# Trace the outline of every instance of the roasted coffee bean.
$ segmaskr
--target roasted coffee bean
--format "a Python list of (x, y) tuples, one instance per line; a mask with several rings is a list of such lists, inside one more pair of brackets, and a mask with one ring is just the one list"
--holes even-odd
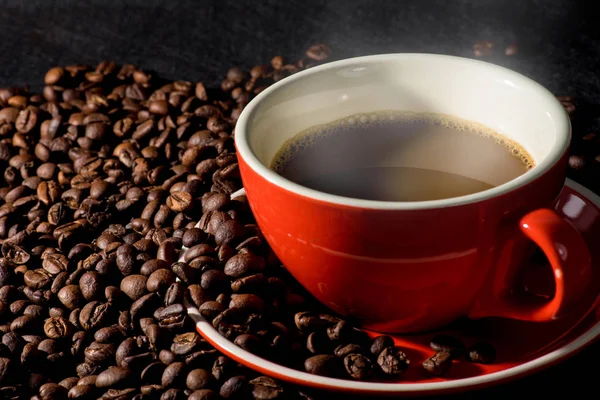
[(322, 328), (327, 327), (332, 324), (326, 320), (319, 318), (319, 316), (307, 311), (303, 312), (299, 312), (294, 315), (294, 322), (298, 329), (309, 332)]
[(370, 353), (375, 356), (378, 356), (385, 348), (394, 346), (394, 341), (392, 337), (386, 335), (382, 335), (374, 338), (371, 343), (370, 349)]
[(171, 329), (175, 329), (182, 328), (185, 324), (187, 320), (187, 313), (185, 307), (181, 304), (174, 304), (167, 307), (157, 310), (154, 314), (154, 318), (158, 321), (158, 325), (162, 328)]
[(112, 326), (101, 328), (95, 332), (94, 337), (95, 340), (100, 343), (113, 343), (122, 338), (123, 334), (117, 325), (112, 325)]
[(199, 310), (201, 315), (208, 320), (211, 321), (218, 315), (226, 309), (225, 305), (221, 304), (220, 302), (214, 301), (206, 301), (200, 305)]
[(106, 370), (100, 373), (96, 379), (95, 387), (102, 388), (122, 388), (126, 387), (132, 382), (128, 382), (131, 380), (133, 373), (130, 369), (118, 367), (111, 367)]
[(153, 272), (148, 278), (146, 284), (146, 289), (150, 292), (164, 292), (169, 286), (175, 282), (176, 278), (175, 274), (169, 269), (160, 269)]
[(60, 302), (69, 310), (73, 310), (83, 305), (84, 299), (83, 295), (78, 285), (68, 285), (60, 289), (57, 295)]
[(195, 245), (199, 244), (203, 242), (207, 239), (207, 234), (198, 228), (187, 229), (182, 238), (182, 242), (183, 246), (185, 246), (189, 248)]
[(467, 354), (467, 359), (472, 362), (484, 364), (489, 364), (494, 362), (496, 358), (496, 350), (492, 345), (488, 343), (481, 342), (475, 344), (468, 349)]
[(423, 362), (423, 368), (430, 374), (434, 376), (438, 376), (442, 375), (451, 367), (452, 363), (452, 356), (450, 352), (446, 351), (440, 351), (435, 354)]
[(236, 280), (231, 283), (231, 288), (234, 293), (259, 293), (263, 291), (265, 286), (266, 286), (267, 280), (263, 274), (255, 274), (241, 278)]
[(39, 394), (41, 399), (44, 400), (62, 399), (66, 398), (68, 392), (66, 388), (55, 383), (44, 383), (39, 389)]
[(101, 297), (102, 286), (101, 281), (100, 274), (95, 271), (88, 271), (81, 275), (79, 282), (79, 289), (82, 295), (85, 299), (89, 301), (97, 299)]
[(168, 350), (162, 350), (160, 351), (159, 356), (159, 360), (163, 363), (167, 365), (168, 365), (174, 362), (177, 358), (177, 356), (172, 352)]
[(316, 355), (309, 358), (304, 362), (304, 367), (306, 371), (312, 374), (331, 377), (339, 377), (343, 367), (342, 361), (334, 355), (329, 355), (323, 354), (321, 355)]
[(101, 326), (104, 322), (108, 315), (109, 307), (109, 303), (101, 303), (98, 301), (92, 301), (87, 304), (83, 307), (79, 316), (79, 321), (84, 330), (90, 330)]
[(30, 258), (30, 254), (22, 248), (18, 246), (7, 241), (2, 244), (1, 251), (3, 256), (10, 261), (16, 264), (24, 264), (28, 262)]
[(184, 296), (185, 292), (184, 286), (179, 282), (173, 282), (166, 291), (164, 298), (164, 305), (167, 306), (178, 303), (183, 303)]
[(245, 376), (234, 376), (225, 381), (221, 387), (219, 392), (221, 396), (226, 399), (243, 398), (249, 388)]
[(353, 378), (359, 380), (365, 380), (371, 375), (373, 367), (371, 360), (364, 355), (356, 353), (345, 356), (344, 361), (344, 366), (348, 374)]
[(67, 338), (71, 336), (73, 332), (74, 328), (72, 324), (64, 317), (53, 317), (46, 320), (44, 324), (44, 332), (48, 338), (55, 339)]
[(148, 278), (143, 275), (128, 275), (121, 281), (120, 288), (131, 300), (136, 301), (146, 293), (146, 285)]
[(453, 358), (460, 357), (465, 351), (465, 347), (461, 340), (455, 337), (449, 335), (441, 334), (433, 337), (430, 342), (430, 347), (437, 352), (449, 352)]
[(106, 343), (92, 342), (89, 346), (85, 348), (84, 353), (87, 361), (95, 364), (99, 364), (103, 363), (107, 361), (115, 355), (115, 348), (114, 344), (110, 343)]
[(168, 207), (172, 210), (176, 212), (184, 212), (190, 210), (193, 206), (193, 199), (191, 194), (186, 192), (180, 191), (182, 192), (177, 192), (172, 194), (167, 198), (166, 203)]
[(171, 346), (171, 350), (174, 354), (179, 355), (184, 355), (189, 353), (199, 348), (201, 341), (200, 337), (194, 332), (190, 332), (178, 335), (173, 338), (173, 342)]
[(254, 273), (261, 272), (265, 267), (265, 263), (263, 258), (254, 255), (250, 253), (245, 253), (243, 254), (239, 254), (230, 258), (227, 262), (224, 269), (225, 274), (234, 278), (239, 278)]
[(401, 351), (401, 349), (397, 347), (387, 347), (380, 353), (377, 359), (377, 363), (384, 374), (389, 375), (396, 376), (400, 375), (405, 372), (409, 365), (410, 361), (405, 353)]
[(286, 394), (282, 386), (278, 382), (271, 378), (266, 376), (260, 376), (255, 378), (249, 382), (252, 387), (252, 394), (255, 400), (272, 400), (285, 398)]
[(165, 387), (175, 386), (181, 384), (185, 381), (186, 375), (186, 367), (185, 363), (181, 362), (175, 362), (168, 365), (165, 369), (162, 376), (161, 381), (162, 386)]
[(339, 357), (345, 357), (350, 354), (364, 354), (362, 347), (356, 344), (350, 344), (346, 345), (342, 344), (343, 345), (340, 345), (334, 349), (334, 354)]
[(201, 288), (208, 291), (218, 292), (223, 290), (229, 286), (229, 281), (225, 273), (219, 270), (215, 269), (210, 269), (202, 274), (200, 282)]
[(194, 391), (204, 389), (209, 389), (214, 386), (215, 380), (212, 374), (208, 371), (204, 369), (194, 369), (189, 372), (186, 378), (186, 385), (190, 390)]

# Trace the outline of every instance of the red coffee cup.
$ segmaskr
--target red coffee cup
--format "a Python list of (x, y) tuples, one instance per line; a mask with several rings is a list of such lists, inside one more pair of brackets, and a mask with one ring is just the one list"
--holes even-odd
[[(591, 276), (590, 254), (578, 231), (551, 208), (564, 184), (570, 133), (569, 119), (562, 106), (551, 93), (535, 82), (513, 71), (484, 62), (448, 56), (421, 54), (391, 54), (348, 59), (309, 69), (282, 80), (259, 94), (245, 109), (237, 122), (235, 138), (242, 178), (249, 202), (264, 236), (287, 269), (315, 297), (336, 312), (358, 318), (368, 329), (391, 332), (410, 332), (434, 329), (463, 316), (474, 318), (497, 316), (540, 322), (553, 320), (566, 314), (584, 293)], [(307, 128), (357, 114), (385, 110), (398, 110), (449, 114), (487, 126), (519, 143), (533, 156), (536, 164), (531, 170), (509, 182), (485, 191), (461, 197), (421, 202), (382, 202), (341, 197), (309, 189), (286, 179), (272, 171), (268, 166), (285, 141)], [(537, 244), (549, 258), (555, 282), (555, 294), (546, 300), (520, 293), (519, 278), (532, 245)]]

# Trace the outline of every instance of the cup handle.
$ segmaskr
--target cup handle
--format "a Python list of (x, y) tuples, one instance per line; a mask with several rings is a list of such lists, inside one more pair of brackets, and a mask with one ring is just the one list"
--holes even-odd
[(550, 300), (530, 299), (520, 298), (512, 292), (513, 287), (506, 270), (498, 270), (493, 280), (491, 290), (484, 290), (486, 300), (477, 302), (469, 314), (470, 318), (478, 318), (488, 316), (496, 316), (538, 322), (550, 321), (566, 314), (571, 306), (583, 296), (592, 277), (591, 262), (591, 255), (583, 238), (576, 228), (552, 209), (537, 209), (522, 217), (519, 223), (520, 230), (540, 247), (549, 261), (552, 269), (555, 282), (555, 294)]

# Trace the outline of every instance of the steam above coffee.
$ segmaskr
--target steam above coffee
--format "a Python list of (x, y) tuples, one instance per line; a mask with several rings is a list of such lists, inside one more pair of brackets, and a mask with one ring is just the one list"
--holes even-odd
[(358, 114), (323, 125), (314, 126), (286, 141), (274, 158), (271, 168), (280, 175), (305, 187), (340, 196), (381, 201), (427, 201), (462, 196), (486, 190), (505, 183), (521, 175), (534, 166), (534, 161), (524, 148), (515, 142), (485, 126), (448, 115), (390, 111), (384, 112)]

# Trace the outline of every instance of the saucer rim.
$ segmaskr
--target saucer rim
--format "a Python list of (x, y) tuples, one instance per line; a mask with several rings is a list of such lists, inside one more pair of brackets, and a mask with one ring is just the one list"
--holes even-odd
[[(197, 332), (213, 346), (222, 353), (251, 369), (280, 380), (303, 386), (324, 390), (360, 394), (392, 394), (399, 395), (443, 393), (453, 392), (495, 385), (529, 375), (556, 364), (578, 353), (600, 336), (600, 320), (585, 332), (566, 344), (542, 356), (504, 370), (478, 376), (439, 382), (413, 383), (396, 383), (364, 382), (318, 376), (283, 366), (255, 355), (239, 347), (224, 337), (207, 321), (200, 314), (198, 308), (185, 299), (185, 305), (189, 315), (195, 323)], [(589, 189), (573, 180), (566, 178), (565, 185), (586, 199), (600, 209), (600, 197)], [(183, 258), (185, 251), (180, 255)]]

